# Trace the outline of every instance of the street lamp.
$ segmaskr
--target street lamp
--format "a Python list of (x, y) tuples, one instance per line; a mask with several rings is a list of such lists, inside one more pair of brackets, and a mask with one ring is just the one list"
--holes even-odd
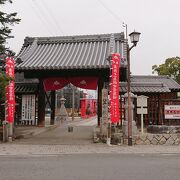
[(131, 42), (132, 43), (134, 44), (130, 47), (129, 47), (128, 43), (127, 46), (127, 67), (128, 65), (127, 70), (128, 70), (127, 75), (127, 83), (128, 89), (127, 87), (128, 101), (128, 145), (131, 146), (132, 146), (132, 114), (131, 99), (130, 84), (130, 52), (132, 48), (136, 46), (139, 40), (140, 34), (142, 33), (136, 32), (135, 31), (129, 34)]

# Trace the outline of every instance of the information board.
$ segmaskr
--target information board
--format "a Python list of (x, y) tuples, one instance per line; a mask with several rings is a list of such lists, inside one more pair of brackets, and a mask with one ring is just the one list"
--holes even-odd
[(164, 108), (165, 119), (180, 119), (180, 105), (165, 105)]

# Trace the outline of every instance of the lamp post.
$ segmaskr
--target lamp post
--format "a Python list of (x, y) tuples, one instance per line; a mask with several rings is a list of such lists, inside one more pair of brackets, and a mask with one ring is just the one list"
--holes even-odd
[(131, 146), (132, 146), (132, 113), (131, 98), (130, 81), (130, 53), (131, 49), (135, 47), (136, 46), (138, 41), (139, 41), (139, 38), (141, 33), (137, 32), (133, 31), (135, 32), (133, 32), (129, 34), (131, 42), (132, 43), (134, 44), (130, 47), (129, 47), (128, 43), (127, 46), (127, 67), (128, 65), (127, 70), (128, 70), (127, 73), (127, 85), (128, 87), (127, 86), (128, 102), (128, 145)]

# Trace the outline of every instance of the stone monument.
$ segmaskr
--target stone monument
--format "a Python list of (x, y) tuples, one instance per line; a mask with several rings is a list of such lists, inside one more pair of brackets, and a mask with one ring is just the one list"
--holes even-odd
[[(125, 102), (125, 115), (126, 113), (125, 121), (123, 123), (123, 128), (122, 126), (123, 133), (127, 138), (128, 136), (128, 94), (126, 93), (124, 94)], [(133, 102), (136, 97), (137, 99), (137, 96), (132, 93), (130, 93), (131, 100), (130, 104), (131, 102), (131, 109), (132, 125), (132, 136), (137, 134), (138, 132), (135, 120), (134, 119), (134, 112), (133, 114), (134, 110), (134, 106)]]

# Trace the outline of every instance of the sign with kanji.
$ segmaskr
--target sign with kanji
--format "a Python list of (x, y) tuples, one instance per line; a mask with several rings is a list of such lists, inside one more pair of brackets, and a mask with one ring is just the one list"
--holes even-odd
[(180, 119), (180, 105), (165, 105), (164, 109), (165, 119)]
[(140, 95), (142, 96), (138, 96), (137, 99), (137, 107), (147, 107), (147, 101), (148, 97), (146, 96)]
[(111, 71), (111, 75), (110, 90), (110, 118), (112, 123), (116, 123), (120, 121), (119, 103), (119, 78), (120, 78), (119, 76), (120, 72), (119, 74), (120, 68), (120, 54), (115, 53), (113, 54), (112, 55)]
[(147, 108), (144, 108), (140, 107), (142, 108), (137, 108), (137, 114), (147, 114), (148, 113)]
[(22, 114), (21, 119), (25, 121), (34, 121), (35, 119), (35, 95), (22, 95)]
[(108, 122), (108, 117), (109, 119), (108, 112), (109, 114), (108, 107), (108, 102), (109, 104), (108, 99), (108, 89), (102, 89), (102, 122), (101, 126), (102, 130), (102, 134), (106, 135), (107, 134)]
[[(7, 107), (7, 119), (9, 123), (10, 123), (14, 122), (14, 118), (15, 106), (15, 85), (14, 81), (10, 81), (8, 87), (7, 85), (6, 91)], [(9, 77), (14, 78), (14, 58), (12, 57), (7, 57), (6, 60), (6, 73)]]

